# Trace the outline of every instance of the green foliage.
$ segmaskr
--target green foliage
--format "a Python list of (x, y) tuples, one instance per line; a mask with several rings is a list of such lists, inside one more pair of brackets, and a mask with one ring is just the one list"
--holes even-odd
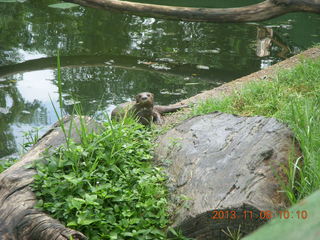
[(288, 123), (294, 132), (297, 139), (300, 144), (300, 148), (304, 159), (294, 159), (290, 163), (291, 166), (287, 173), (289, 177), (290, 183), (286, 188), (290, 200), (294, 203), (303, 198), (309, 195), (320, 187), (320, 124), (319, 126), (320, 118), (319, 97), (314, 98), (298, 99), (294, 100), (288, 105), (288, 109), (281, 114), (281, 119)]
[(81, 144), (76, 144), (70, 140), (68, 146), (62, 146), (55, 154), (46, 156), (43, 161), (37, 162), (36, 167), (38, 172), (33, 187), (39, 200), (38, 206), (67, 225), (82, 232), (91, 239), (165, 239), (164, 234), (161, 230), (168, 224), (166, 208), (167, 204), (164, 182), (166, 178), (159, 168), (153, 167), (149, 160), (152, 158), (152, 150), (153, 146), (152, 133), (139, 124), (131, 122), (127, 124), (116, 124), (106, 123), (104, 132), (100, 134), (88, 133), (83, 134)]
[(294, 132), (296, 137), (300, 144), (303, 155), (303, 164), (301, 164), (302, 159), (292, 158), (290, 162), (290, 169), (286, 170), (290, 181), (285, 189), (290, 200), (294, 203), (308, 195), (320, 187), (320, 105), (320, 60), (305, 60), (291, 71), (281, 71), (276, 78), (271, 81), (256, 81), (245, 86), (241, 91), (235, 92), (230, 96), (225, 97), (221, 99), (210, 99), (200, 104), (193, 109), (192, 115), (196, 115), (219, 111), (247, 116), (258, 115), (262, 115), (270, 117), (274, 117), (288, 124)]
[(168, 232), (170, 232), (172, 236), (172, 237), (169, 238), (172, 240), (193, 240), (190, 238), (188, 238), (184, 236), (180, 230), (177, 230), (171, 227), (169, 227), (168, 230)]
[(27, 150), (32, 146), (38, 142), (39, 138), (39, 131), (42, 129), (38, 127), (36, 127), (28, 131), (24, 132), (23, 133), (24, 141), (22, 145), (22, 146), (25, 151)]
[(14, 158), (11, 158), (7, 159), (0, 161), (0, 173), (2, 172), (13, 165), (16, 161), (17, 162), (18, 159)]

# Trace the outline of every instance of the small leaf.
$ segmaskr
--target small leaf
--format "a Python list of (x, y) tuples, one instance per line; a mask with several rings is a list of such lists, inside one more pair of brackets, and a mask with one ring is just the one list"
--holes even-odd
[(80, 198), (68, 198), (67, 201), (68, 205), (70, 209), (75, 208), (79, 210), (81, 207), (85, 202), (86, 201)]
[(72, 221), (68, 223), (67, 224), (68, 227), (72, 227), (77, 226), (77, 225), (76, 221)]
[[(57, 3), (59, 4), (54, 4), (48, 5), (48, 7), (55, 8), (64, 9), (68, 9), (70, 8), (79, 6), (78, 4), (70, 3)], [(4, 0), (0, 0), (1, 1), (2, 1)]]
[(96, 202), (94, 201), (97, 200), (97, 195), (90, 195), (86, 193), (85, 196), (86, 204), (96, 205), (100, 205)]
[(64, 178), (69, 182), (75, 185), (77, 185), (83, 181), (83, 179), (81, 178), (76, 178), (74, 175), (73, 177), (71, 173), (70, 175), (63, 175), (63, 179)]
[(121, 234), (124, 236), (129, 237), (133, 237), (133, 234), (130, 232), (125, 232)]
[(98, 219), (88, 219), (84, 217), (86, 216), (79, 216), (78, 220), (77, 221), (78, 224), (81, 225), (90, 225), (92, 223), (97, 222), (100, 220)]
[(116, 232), (111, 232), (110, 235), (110, 239), (113, 240), (117, 240), (118, 238), (118, 233)]

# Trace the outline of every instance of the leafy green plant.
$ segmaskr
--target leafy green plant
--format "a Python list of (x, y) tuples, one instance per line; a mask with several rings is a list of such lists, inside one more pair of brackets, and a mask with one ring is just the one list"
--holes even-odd
[(210, 99), (201, 103), (193, 108), (192, 115), (196, 115), (219, 111), (246, 116), (261, 115), (269, 117), (274, 117), (288, 124), (293, 131), (300, 145), (303, 155), (303, 159), (292, 156), (289, 163), (290, 167), (287, 171), (287, 175), (289, 179), (289, 185), (285, 186), (285, 190), (292, 203), (294, 203), (308, 195), (320, 187), (320, 127), (319, 123), (320, 119), (320, 59), (316, 60), (305, 60), (293, 69), (279, 72), (276, 78), (271, 81), (258, 81), (248, 84), (240, 91), (234, 92), (231, 96), (227, 96), (221, 99)]
[(164, 239), (164, 233), (160, 230), (165, 228), (168, 222), (166, 208), (167, 204), (166, 195), (166, 189), (163, 184), (166, 178), (159, 168), (153, 167), (149, 161), (152, 157), (152, 135), (140, 125), (133, 122), (129, 125), (116, 124), (112, 125), (105, 123), (105, 131), (101, 134), (89, 133), (79, 146), (71, 141), (69, 146), (62, 146), (54, 155), (46, 156), (45, 161), (39, 162), (36, 166), (38, 173), (33, 186), (36, 191), (36, 195), (40, 200), (38, 206), (69, 226), (77, 229), (85, 234), (91, 239)]
[[(62, 89), (59, 57), (58, 60), (58, 81), (60, 113), (55, 109), (57, 117), (65, 136), (67, 144), (62, 146), (52, 154), (46, 154), (42, 160), (34, 163), (38, 173), (35, 177), (33, 188), (39, 201), (37, 207), (48, 213), (68, 226), (83, 232), (91, 240), (100, 239), (166, 239), (165, 230), (168, 224), (167, 199), (167, 190), (165, 186), (166, 177), (161, 168), (154, 167), (151, 162), (154, 145), (155, 133), (152, 129), (147, 129), (130, 118), (124, 118), (121, 122), (112, 123), (108, 117), (104, 124), (103, 132), (95, 133), (89, 131), (84, 120), (80, 117), (80, 126), (75, 126), (81, 139), (80, 144), (76, 144), (70, 137), (70, 133), (64, 125), (62, 114), (63, 102), (61, 95)], [(76, 105), (75, 112), (81, 112), (81, 107)]]

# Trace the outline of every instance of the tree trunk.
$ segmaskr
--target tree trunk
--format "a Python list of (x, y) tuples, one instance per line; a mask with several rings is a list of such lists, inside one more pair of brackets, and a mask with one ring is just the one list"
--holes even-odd
[[(67, 228), (56, 220), (34, 208), (36, 201), (36, 197), (30, 185), (33, 181), (33, 177), (36, 173), (35, 169), (29, 167), (33, 162), (41, 158), (41, 154), (50, 147), (50, 151), (54, 151), (58, 147), (65, 142), (65, 138), (61, 128), (56, 124), (51, 130), (47, 132), (31, 150), (23, 156), (21, 160), (0, 174), (0, 240), (7, 240), (69, 240), (71, 236), (76, 240), (83, 240), (87, 239), (83, 234), (77, 231)], [(73, 121), (72, 125), (71, 138), (79, 142), (80, 140), (76, 128), (80, 126), (80, 120), (78, 116)], [(89, 130), (97, 129), (98, 125), (94, 121), (89, 118), (85, 118)], [(64, 119), (67, 133), (70, 126), (71, 117)]]
[(202, 8), (180, 7), (157, 5), (115, 0), (65, 0), (63, 1), (79, 4), (84, 6), (108, 10), (113, 10), (131, 14), (150, 17), (171, 19), (175, 20), (194, 21), (217, 22), (252, 22), (261, 21), (269, 19), (291, 12), (304, 11), (309, 12), (320, 13), (320, 0), (269, 0), (253, 5), (236, 8)]

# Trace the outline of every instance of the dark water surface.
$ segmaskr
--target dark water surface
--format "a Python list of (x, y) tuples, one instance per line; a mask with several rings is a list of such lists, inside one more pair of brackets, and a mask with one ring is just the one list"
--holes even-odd
[[(239, 24), (194, 23), (141, 17), (80, 7), (65, 10), (49, 8), (48, 5), (58, 1), (38, 0), (28, 0), (18, 3), (4, 3), (0, 1), (0, 158), (17, 152), (23, 141), (24, 133), (38, 126), (43, 133), (56, 119), (52, 102), (57, 107), (56, 55), (59, 47), (61, 56), (63, 88), (64, 112), (71, 113), (75, 102), (81, 102), (85, 114), (96, 115), (112, 110), (115, 104), (131, 99), (137, 93), (143, 91), (154, 91), (158, 104), (166, 104), (173, 103), (224, 83), (253, 72), (289, 57), (307, 48), (320, 41), (320, 16), (302, 13), (290, 14), (263, 23)], [(148, 0), (144, 2), (186, 6), (219, 7), (233, 7), (260, 2), (252, 0), (243, 1), (235, 0), (230, 1), (194, 0)], [(269, 48), (270, 53), (263, 56), (257, 56), (257, 45), (265, 42), (257, 39), (259, 35), (262, 40), (268, 31), (266, 43), (270, 39)]]

